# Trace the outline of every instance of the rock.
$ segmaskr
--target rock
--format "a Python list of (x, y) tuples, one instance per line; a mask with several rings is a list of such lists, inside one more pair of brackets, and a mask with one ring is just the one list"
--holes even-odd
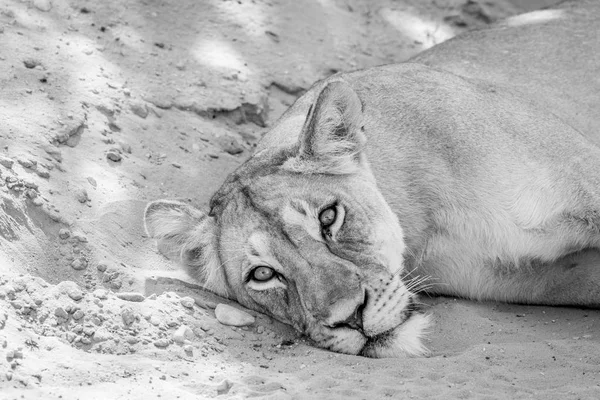
[(64, 240), (69, 238), (71, 234), (70, 230), (66, 229), (67, 228), (61, 228), (59, 232), (59, 238)]
[(133, 310), (129, 307), (126, 307), (122, 309), (121, 313), (121, 317), (123, 321), (124, 325), (128, 326), (134, 323), (136, 319), (136, 315)]
[(108, 294), (107, 290), (103, 289), (97, 289), (93, 291), (93, 296), (101, 300), (103, 300), (107, 299), (108, 295)]
[(154, 345), (159, 348), (164, 348), (168, 347), (170, 343), (169, 340), (165, 339), (159, 339), (155, 341), (154, 340)]
[(138, 343), (139, 341), (138, 337), (130, 336), (125, 339), (125, 340), (128, 344), (133, 345)]
[(31, 159), (26, 156), (20, 156), (18, 157), (17, 158), (17, 162), (25, 168), (29, 169), (35, 167), (33, 166), (37, 165), (37, 161)]
[(189, 355), (193, 355), (193, 346), (189, 345), (185, 345), (183, 348), (185, 352)]
[(76, 270), (82, 270), (86, 268), (87, 266), (87, 262), (83, 259), (76, 259), (71, 263), (71, 267)]
[(73, 237), (76, 240), (81, 243), (87, 243), (88, 241), (88, 239), (84, 236), (80, 234), (74, 234)]
[(57, 135), (56, 140), (61, 144), (65, 144), (70, 147), (74, 147), (78, 144), (80, 140), (86, 125), (86, 115), (82, 115), (77, 117), (79, 118), (67, 120), (63, 133)]
[(70, 298), (76, 301), (78, 301), (82, 299), (84, 295), (83, 295), (82, 291), (77, 288), (73, 288), (69, 290), (68, 289), (67, 293)]
[(217, 396), (227, 394), (233, 385), (233, 383), (226, 379), (216, 386)]
[(120, 299), (127, 301), (136, 302), (140, 302), (144, 301), (145, 297), (143, 294), (135, 292), (123, 292), (121, 293), (117, 293), (116, 296)]
[(84, 317), (85, 314), (84, 313), (82, 310), (76, 310), (73, 314), (73, 319), (78, 320)]
[(69, 318), (69, 316), (67, 312), (61, 307), (57, 307), (55, 310), (54, 315), (65, 320)]
[(92, 338), (93, 342), (97, 343), (105, 341), (112, 339), (112, 335), (111, 334), (106, 328), (101, 326), (95, 332)]
[(106, 155), (107, 159), (108, 159), (114, 162), (119, 162), (122, 160), (122, 156), (120, 150), (116, 149), (112, 149), (108, 151), (107, 151)]
[(28, 188), (36, 190), (38, 189), (38, 185), (34, 182), (27, 180), (23, 180), (23, 185)]
[(158, 108), (166, 110), (172, 108), (173, 106), (173, 102), (165, 97), (146, 96), (142, 98), (148, 102), (154, 105)]
[(191, 340), (194, 336), (192, 329), (185, 325), (181, 325), (173, 334), (173, 338), (174, 342), (182, 345), (186, 339)]
[(149, 112), (147, 107), (143, 104), (139, 103), (134, 103), (130, 105), (130, 109), (134, 114), (143, 119), (147, 117)]
[(114, 290), (119, 290), (122, 286), (122, 281), (118, 280), (113, 280), (112, 282), (111, 280), (110, 287)]
[(3, 156), (0, 156), (0, 165), (1, 165), (8, 169), (12, 169), (13, 163), (14, 165), (14, 160), (11, 159)]
[(229, 135), (223, 135), (216, 138), (215, 141), (224, 151), (232, 155), (243, 153), (244, 149), (237, 138)]
[(63, 281), (56, 285), (60, 292), (68, 295), (72, 299), (76, 301), (83, 299), (83, 294), (79, 287), (75, 282), (71, 281)]
[(189, 308), (193, 308), (195, 303), (194, 299), (188, 296), (187, 296), (180, 299), (180, 302), (184, 307)]
[(224, 304), (218, 304), (215, 310), (215, 314), (217, 319), (221, 324), (230, 326), (234, 326), (238, 327), (251, 325), (255, 322), (255, 318), (251, 315), (245, 312), (231, 306)]
[(87, 180), (93, 188), (96, 188), (97, 187), (97, 183), (95, 179), (92, 177), (87, 177)]
[(41, 63), (40, 61), (36, 59), (30, 58), (31, 59), (27, 59), (23, 60), (23, 63), (26, 68), (31, 69), (32, 69), (40, 65), (41, 65)]
[(75, 196), (78, 201), (83, 204), (90, 200), (87, 192), (85, 189), (81, 188), (81, 189), (76, 190)]
[(36, 170), (36, 174), (42, 178), (47, 179), (49, 179), (50, 175), (50, 173), (47, 168), (42, 167), (38, 167)]
[(46, 12), (50, 11), (52, 8), (52, 2), (49, 0), (33, 0), (33, 4), (37, 9), (41, 11)]
[(107, 270), (107, 266), (106, 263), (102, 262), (99, 262), (97, 266), (97, 270), (100, 272), (105, 272)]
[(56, 161), (60, 163), (63, 160), (61, 152), (58, 148), (55, 147), (50, 145), (47, 145), (43, 147), (44, 151), (49, 155)]

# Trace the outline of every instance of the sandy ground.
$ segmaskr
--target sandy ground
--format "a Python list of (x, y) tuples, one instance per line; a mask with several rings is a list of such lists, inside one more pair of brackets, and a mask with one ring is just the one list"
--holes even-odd
[(227, 302), (194, 285), (143, 236), (141, 214), (146, 201), (158, 198), (182, 198), (203, 206), (226, 175), (246, 158), (269, 125), (314, 81), (335, 72), (403, 60), (466, 29), (483, 27), (499, 18), (550, 4), (554, 1), (384, 0), (126, 1), (0, 0), (0, 307), (0, 399), (72, 399), (325, 398), (479, 398), (600, 399), (600, 312), (592, 310), (519, 306), (441, 298), (427, 299), (436, 323), (426, 343), (433, 353), (429, 358), (373, 360), (317, 350), (287, 326), (250, 311), (256, 320), (245, 327), (230, 327), (216, 321), (214, 308)]

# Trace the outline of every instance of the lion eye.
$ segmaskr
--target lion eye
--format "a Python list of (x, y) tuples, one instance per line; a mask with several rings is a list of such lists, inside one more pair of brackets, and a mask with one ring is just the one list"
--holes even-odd
[(259, 266), (253, 270), (251, 276), (253, 280), (261, 282), (265, 282), (268, 281), (273, 278), (275, 273), (273, 269), (265, 266)]
[(332, 225), (335, 222), (337, 213), (334, 205), (322, 211), (319, 216), (319, 220), (323, 228), (327, 228)]

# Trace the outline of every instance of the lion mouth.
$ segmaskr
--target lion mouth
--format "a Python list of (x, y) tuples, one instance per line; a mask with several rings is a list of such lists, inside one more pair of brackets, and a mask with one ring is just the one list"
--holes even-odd
[(384, 340), (388, 337), (397, 329), (413, 316), (413, 315), (419, 311), (419, 308), (412, 297), (411, 297), (408, 304), (402, 312), (402, 318), (397, 325), (385, 331), (371, 336), (367, 336), (367, 346), (370, 342), (374, 342), (380, 340)]
[(428, 351), (421, 345), (421, 338), (430, 324), (429, 317), (422, 309), (422, 307), (411, 298), (409, 303), (403, 311), (402, 319), (397, 325), (383, 332), (371, 336), (367, 336), (365, 344), (359, 353), (361, 356), (378, 358), (385, 357), (398, 357), (403, 355), (424, 355)]

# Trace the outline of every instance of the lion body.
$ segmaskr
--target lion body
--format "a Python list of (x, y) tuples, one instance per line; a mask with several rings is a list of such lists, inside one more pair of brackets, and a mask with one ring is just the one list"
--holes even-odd
[(488, 30), (467, 33), (429, 50), (406, 63), (336, 75), (316, 84), (289, 109), (262, 140), (254, 156), (231, 175), (212, 200), (208, 216), (179, 203), (157, 201), (148, 207), (146, 218), (149, 233), (179, 252), (194, 274), (217, 291), (249, 307), (266, 312), (308, 334), (319, 346), (342, 352), (380, 357), (423, 353), (419, 339), (429, 323), (426, 316), (414, 311), (413, 291), (427, 278), (426, 290), (438, 294), (536, 304), (600, 306), (600, 124), (600, 5), (590, 0), (514, 17)]

